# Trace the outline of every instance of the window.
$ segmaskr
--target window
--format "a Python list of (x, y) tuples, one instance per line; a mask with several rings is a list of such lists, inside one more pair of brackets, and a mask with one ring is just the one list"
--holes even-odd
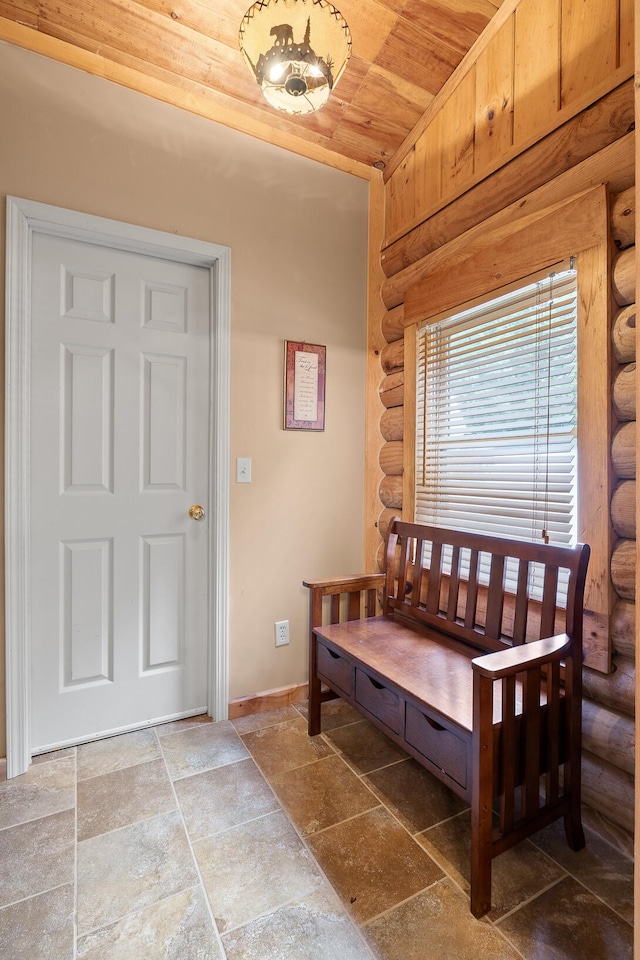
[(415, 520), (439, 526), (523, 539), (544, 539), (561, 545), (577, 542), (577, 285), (575, 268), (566, 264), (545, 275), (482, 303), (443, 318), (418, 330)]

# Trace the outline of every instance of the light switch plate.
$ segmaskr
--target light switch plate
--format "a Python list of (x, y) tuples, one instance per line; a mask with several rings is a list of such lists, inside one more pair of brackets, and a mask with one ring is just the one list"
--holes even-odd
[(236, 463), (236, 479), (238, 483), (251, 483), (251, 471), (252, 463), (251, 458), (246, 458), (238, 457)]

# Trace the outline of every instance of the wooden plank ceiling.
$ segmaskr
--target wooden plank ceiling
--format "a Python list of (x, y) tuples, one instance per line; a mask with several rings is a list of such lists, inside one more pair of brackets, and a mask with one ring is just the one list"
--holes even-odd
[(0, 0), (0, 38), (101, 76), (355, 174), (367, 177), (372, 165), (385, 166), (499, 7), (503, 0), (335, 0), (349, 26), (353, 42), (351, 58), (328, 103), (315, 114), (294, 118), (277, 112), (265, 102), (240, 53), (237, 40), (240, 21), (251, 3), (246, 0)]

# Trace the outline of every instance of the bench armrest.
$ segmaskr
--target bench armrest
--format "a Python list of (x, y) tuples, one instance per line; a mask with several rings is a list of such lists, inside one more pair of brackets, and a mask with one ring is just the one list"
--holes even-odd
[(559, 660), (571, 650), (572, 638), (566, 634), (561, 634), (553, 637), (546, 638), (515, 646), (503, 651), (499, 651), (483, 655), (472, 660), (472, 665), (474, 672), (491, 680), (495, 680), (522, 672), (528, 669), (540, 666), (552, 660)]
[(376, 574), (354, 575), (340, 578), (336, 578), (316, 580), (304, 580), (302, 585), (313, 590), (320, 589), (324, 595), (329, 595), (343, 593), (353, 592), (361, 590), (376, 589), (383, 586), (385, 582), (385, 573)]
[[(322, 625), (324, 616), (328, 613), (331, 623), (337, 623), (345, 619), (352, 620), (375, 616), (378, 604), (377, 598), (378, 590), (384, 587), (385, 574), (373, 574), (355, 575), (332, 579), (312, 580), (303, 581), (303, 585), (310, 589), (310, 624), (311, 630)], [(329, 598), (329, 610), (323, 613), (324, 599)], [(312, 675), (315, 668), (312, 664)]]

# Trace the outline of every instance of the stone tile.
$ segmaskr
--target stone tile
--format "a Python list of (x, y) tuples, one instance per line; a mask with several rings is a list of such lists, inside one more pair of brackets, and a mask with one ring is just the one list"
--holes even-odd
[(83, 935), (98, 927), (115, 922), (129, 912), (141, 909), (195, 885), (199, 879), (179, 813), (173, 812), (125, 827), (119, 830), (80, 842), (77, 847), (78, 933)]
[[(63, 748), (34, 756), (31, 759), (31, 766), (34, 766), (64, 758), (74, 758), (76, 754), (76, 747), (70, 747), (68, 748)], [(6, 772), (7, 768), (7, 761), (5, 757), (0, 760), (0, 784), (7, 782)]]
[(372, 956), (329, 888), (324, 887), (313, 894), (277, 910), (223, 936), (223, 942), (228, 960), (297, 960), (372, 960)]
[(38, 764), (45, 763), (68, 757), (75, 758), (77, 749), (74, 745), (73, 747), (62, 748), (32, 757), (31, 764)]
[[(489, 919), (496, 920), (538, 894), (545, 888), (565, 875), (561, 867), (545, 855), (529, 841), (525, 840), (493, 860), (491, 896), (492, 908), (488, 915)], [(471, 833), (470, 812), (465, 812), (456, 818), (437, 825), (415, 838), (444, 868), (449, 875), (469, 894), (470, 887)]]
[(251, 758), (175, 781), (174, 785), (189, 837), (195, 841), (265, 815), (280, 808), (278, 800)]
[(77, 776), (79, 781), (92, 777), (107, 774), (130, 766), (159, 758), (161, 754), (154, 728), (135, 731), (78, 746), (77, 751)]
[(224, 955), (217, 932), (211, 920), (204, 896), (199, 887), (195, 887), (145, 909), (129, 915), (118, 922), (80, 938), (78, 942), (78, 960), (224, 960)]
[(156, 733), (159, 739), (181, 732), (185, 730), (206, 725), (210, 725), (214, 723), (211, 717), (205, 714), (195, 716), (167, 722), (154, 727)]
[(307, 850), (283, 813), (277, 812), (195, 843), (194, 850), (217, 925), (221, 933), (246, 923), (292, 900), (310, 893), (322, 884), (323, 879)]
[(75, 804), (75, 782), (76, 778), (75, 757), (71, 754), (51, 762), (33, 764), (25, 774), (0, 784), (0, 829), (73, 808)]
[[(348, 724), (361, 721), (363, 717), (359, 713), (343, 700), (339, 698), (321, 703), (321, 728), (324, 733)], [(295, 705), (298, 712), (308, 721), (308, 700), (305, 700)]]
[(262, 770), (268, 778), (335, 753), (321, 737), (309, 738), (306, 723), (301, 719), (283, 723), (244, 735), (242, 740)]
[(234, 719), (232, 722), (235, 729), (241, 735), (273, 725), (291, 720), (299, 719), (299, 714), (293, 705), (288, 705), (279, 708), (248, 715)]
[(412, 758), (402, 761), (373, 772), (363, 778), (379, 798), (394, 814), (411, 833), (415, 834), (441, 821), (455, 816), (467, 808), (467, 804), (439, 781)]
[(476, 920), (469, 911), (469, 902), (450, 879), (446, 878), (367, 924), (363, 931), (379, 960), (462, 960), (520, 960), (520, 956), (493, 925), (485, 920)]
[(69, 810), (0, 831), (0, 862), (3, 868), (0, 872), (0, 907), (18, 900), (73, 881), (75, 848), (75, 811)]
[(365, 774), (390, 764), (407, 758), (406, 752), (397, 746), (376, 727), (368, 721), (361, 721), (333, 730), (326, 734), (326, 738), (353, 768), (359, 774)]
[(74, 887), (72, 882), (19, 902), (0, 910), (0, 960), (61, 960), (74, 960)]
[(176, 801), (163, 759), (158, 759), (80, 781), (77, 788), (77, 828), (79, 841), (176, 809)]
[(271, 784), (289, 816), (302, 835), (307, 835), (379, 806), (378, 800), (345, 763), (340, 757), (334, 755), (285, 772), (271, 778)]
[(499, 928), (527, 960), (633, 960), (633, 928), (573, 878), (567, 877), (532, 901), (500, 922)]
[(603, 900), (627, 921), (633, 924), (634, 912), (634, 864), (632, 860), (589, 829), (585, 827), (586, 847), (578, 852), (571, 850), (567, 843), (562, 819), (552, 824), (532, 837), (532, 842), (556, 861), (568, 872)]
[(195, 774), (246, 758), (248, 754), (247, 750), (230, 722), (224, 721), (219, 723), (203, 724), (196, 724), (183, 730), (162, 738), (160, 742), (170, 776), (174, 780)]
[(430, 885), (443, 876), (442, 871), (386, 809), (380, 807), (307, 838), (307, 843), (342, 901), (359, 922), (364, 922)]

